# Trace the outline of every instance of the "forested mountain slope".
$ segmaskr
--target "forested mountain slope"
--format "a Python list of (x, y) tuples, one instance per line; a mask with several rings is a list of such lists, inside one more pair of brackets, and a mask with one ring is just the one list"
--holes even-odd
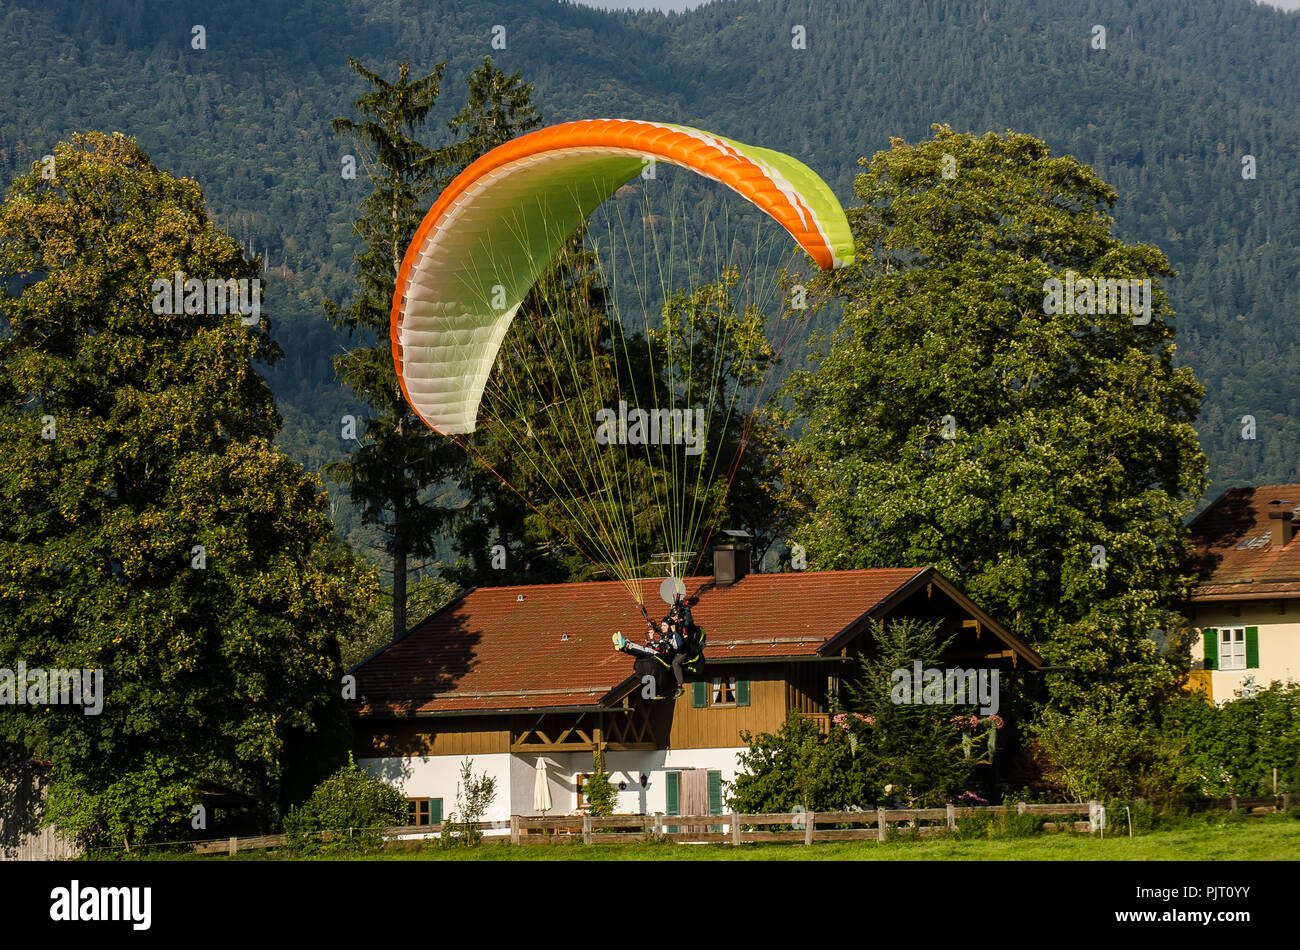
[[(1199, 430), (1211, 461), (1212, 495), (1232, 484), (1300, 481), (1300, 354), (1294, 330), (1300, 298), (1300, 17), (1242, 0), (880, 0), (870, 3), (723, 0), (680, 15), (608, 13), (546, 0), (431, 2), (427, 0), (231, 0), (198, 4), (113, 0), (6, 0), (0, 7), (0, 60), (7, 94), (0, 99), (0, 176), (4, 184), (78, 129), (119, 130), (135, 137), (160, 167), (199, 180), (220, 226), (267, 259), (267, 303), (287, 358), (270, 375), (286, 420), (282, 444), (313, 469), (344, 452), (337, 420), (356, 406), (334, 380), (328, 359), (341, 343), (321, 315), (321, 298), (346, 299), (356, 244), (350, 227), (369, 185), (340, 176), (341, 156), (350, 150), (328, 127), (360, 91), (345, 61), (349, 55), (385, 72), (406, 57), (422, 72), (448, 59), (448, 76), (430, 141), (447, 140), (442, 123), (464, 102), (464, 75), (485, 56), (535, 84), (534, 98), (546, 123), (603, 115), (654, 118), (690, 124), (800, 156), (850, 202), (857, 159), (888, 147), (890, 137), (925, 138), (936, 121), (970, 132), (1020, 130), (1092, 165), (1121, 194), (1115, 213), (1121, 238), (1159, 244), (1180, 274), (1165, 287), (1177, 312), (1180, 354), (1209, 388)], [(1106, 50), (1089, 47), (1096, 24), (1107, 27)], [(1257, 439), (1240, 438), (1245, 414), (1257, 419)], [(492, 49), (493, 26), (505, 26), (506, 49)], [(195, 25), (203, 27), (207, 49), (191, 48)], [(1254, 180), (1242, 179), (1246, 154), (1258, 164)], [(804, 27), (806, 49), (793, 48), (794, 27)]]

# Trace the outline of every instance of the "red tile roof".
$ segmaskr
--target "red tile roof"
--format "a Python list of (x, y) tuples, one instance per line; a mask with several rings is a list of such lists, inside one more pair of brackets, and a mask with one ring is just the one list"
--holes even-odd
[[(631, 658), (614, 650), (610, 638), (618, 629), (639, 642), (645, 625), (624, 586), (616, 581), (475, 589), (445, 608), (356, 668), (358, 700), (352, 707), (358, 715), (593, 706), (631, 675)], [(687, 578), (687, 590), (694, 598), (693, 615), (709, 636), (705, 655), (711, 660), (816, 655), (818, 648), (929, 569), (910, 568), (748, 575), (732, 587), (714, 588), (711, 577)], [(642, 580), (643, 597), (653, 617), (667, 611), (657, 592), (662, 579)]]
[(1195, 546), (1194, 565), (1200, 577), (1192, 592), (1192, 601), (1245, 600), (1300, 596), (1300, 539), (1293, 538), (1284, 548), (1271, 543), (1270, 502), (1285, 501), (1300, 522), (1300, 485), (1290, 484), (1228, 489), (1191, 523), (1192, 541)]

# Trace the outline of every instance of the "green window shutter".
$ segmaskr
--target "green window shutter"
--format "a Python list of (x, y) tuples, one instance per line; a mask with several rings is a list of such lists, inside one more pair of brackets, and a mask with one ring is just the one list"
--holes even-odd
[(443, 800), (440, 798), (432, 798), (429, 804), (429, 822), (433, 825), (440, 824), (443, 819), (442, 813), (443, 807)]
[(707, 697), (708, 683), (698, 680), (692, 683), (692, 696), (691, 703), (692, 707), (697, 708), (705, 707), (707, 704)]
[(748, 706), (750, 703), (750, 681), (746, 679), (737, 679), (735, 695), (737, 706)]
[(1218, 663), (1218, 647), (1220, 634), (1218, 628), (1206, 628), (1202, 633), (1202, 637), (1204, 649), (1204, 669), (1209, 670), (1217, 669)]
[[(666, 780), (666, 814), (671, 815), (680, 815), (680, 772), (666, 772), (665, 776)], [(680, 826), (666, 825), (665, 830), (668, 834), (676, 833), (680, 830)]]
[[(709, 770), (707, 778), (709, 815), (722, 815), (722, 792), (721, 771)], [(709, 826), (710, 832), (722, 832), (723, 825)]]
[(1259, 663), (1258, 627), (1254, 626), (1246, 627), (1246, 667), (1249, 669), (1258, 669)]

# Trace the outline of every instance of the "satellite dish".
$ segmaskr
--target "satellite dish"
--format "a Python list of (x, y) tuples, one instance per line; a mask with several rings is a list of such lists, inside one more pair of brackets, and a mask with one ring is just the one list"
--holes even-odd
[(683, 580), (672, 576), (664, 578), (660, 586), (659, 591), (660, 596), (663, 601), (671, 605), (674, 601), (677, 595), (685, 597), (686, 592), (686, 588)]

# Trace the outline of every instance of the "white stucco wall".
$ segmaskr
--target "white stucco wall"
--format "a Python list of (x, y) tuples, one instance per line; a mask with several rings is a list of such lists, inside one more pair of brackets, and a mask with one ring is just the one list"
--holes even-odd
[(1257, 686), (1263, 687), (1274, 681), (1300, 681), (1300, 604), (1293, 601), (1287, 604), (1287, 613), (1277, 613), (1275, 601), (1241, 602), (1239, 615), (1229, 606), (1216, 604), (1198, 605), (1194, 622), (1201, 634), (1191, 651), (1193, 669), (1202, 669), (1204, 660), (1204, 634), (1208, 628), (1254, 626), (1258, 628), (1259, 664), (1257, 669), (1223, 671), (1215, 670), (1210, 673), (1213, 700), (1219, 703), (1233, 699), (1247, 676), (1253, 675)]
[[(620, 791), (615, 811), (622, 814), (650, 814), (666, 811), (666, 771), (702, 768), (720, 771), (724, 784), (734, 779), (740, 748), (661, 750), (645, 752), (607, 752), (604, 765), (616, 787), (622, 782), (627, 786)], [(444, 816), (454, 808), (463, 755), (361, 758), (357, 764), (397, 787), (405, 797), (442, 798)], [(485, 819), (506, 822), (513, 815), (531, 816), (542, 814), (533, 808), (537, 756), (500, 753), (472, 756), (475, 775), (485, 772), (497, 779), (497, 798)], [(575, 813), (577, 806), (576, 775), (593, 771), (591, 752), (544, 754), (553, 808), (547, 814), (557, 816)], [(647, 779), (644, 786), (640, 783), (643, 773)]]

